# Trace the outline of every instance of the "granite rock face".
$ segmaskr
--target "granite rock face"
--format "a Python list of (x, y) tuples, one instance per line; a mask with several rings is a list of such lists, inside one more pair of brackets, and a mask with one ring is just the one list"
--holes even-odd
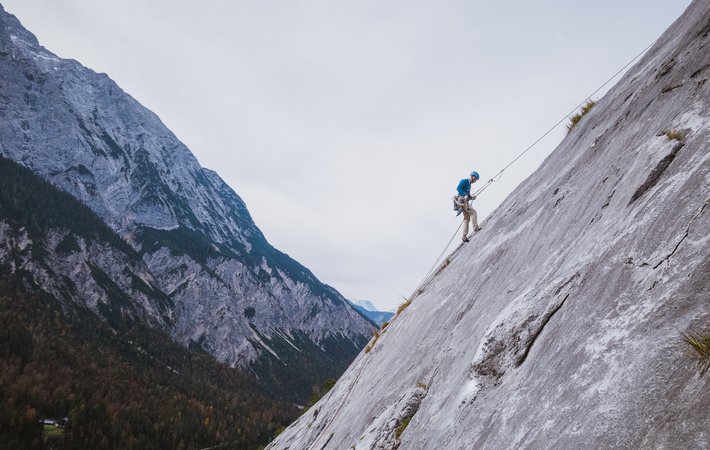
[(533, 175), (521, 184), (483, 224), (483, 229), (464, 245), (386, 329), (369, 352), (362, 352), (328, 395), (275, 439), (268, 449), (345, 449), (406, 448), (410, 449), (593, 448), (710, 448), (710, 390), (691, 349), (681, 340), (679, 330), (708, 330), (710, 317), (710, 82), (710, 2), (695, 0), (653, 47), (579, 123)]
[(80, 200), (95, 212), (138, 252), (152, 283), (171, 299), (170, 311), (162, 311), (171, 321), (160, 321), (178, 342), (198, 345), (221, 361), (243, 366), (265, 360), (277, 365), (307, 353), (320, 361), (328, 361), (343, 370), (371, 335), (373, 325), (353, 308), (336, 290), (320, 282), (308, 269), (271, 246), (254, 223), (242, 199), (214, 172), (201, 167), (190, 151), (161, 123), (160, 119), (119, 88), (107, 75), (96, 73), (73, 60), (62, 59), (40, 46), (36, 38), (0, 6), (0, 155), (20, 163)]

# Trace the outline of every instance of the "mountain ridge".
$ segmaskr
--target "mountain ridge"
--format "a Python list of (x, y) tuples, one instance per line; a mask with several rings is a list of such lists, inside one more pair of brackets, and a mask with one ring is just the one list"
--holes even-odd
[(61, 59), (41, 46), (34, 36), (0, 6), (0, 155), (24, 165), (88, 206), (137, 251), (159, 289), (172, 300), (170, 334), (183, 345), (196, 345), (231, 366), (259, 366), (268, 371), (282, 371), (283, 362), (301, 354), (300, 345), (321, 353), (308, 356), (328, 367), (321, 376), (334, 376), (344, 369), (370, 336), (373, 325), (333, 288), (320, 282), (310, 270), (270, 245), (253, 221), (243, 200), (213, 171), (201, 167), (195, 157), (159, 119), (122, 90), (105, 74), (98, 74), (73, 60)]
[[(257, 447), (298, 414), (297, 403), (308, 397), (315, 379), (311, 373), (292, 379), (288, 386), (278, 384), (282, 376), (260, 377), (245, 369), (229, 369), (197, 346), (184, 347), (173, 341), (167, 333), (172, 325), (172, 299), (158, 288), (152, 275), (137, 253), (84, 204), (17, 163), (0, 156), (0, 350), (0, 405), (0, 432), (3, 448), (115, 448), (135, 445), (144, 448), (201, 448), (225, 440), (242, 446)], [(38, 419), (45, 417), (69, 417), (69, 423), (61, 432), (47, 433)]]

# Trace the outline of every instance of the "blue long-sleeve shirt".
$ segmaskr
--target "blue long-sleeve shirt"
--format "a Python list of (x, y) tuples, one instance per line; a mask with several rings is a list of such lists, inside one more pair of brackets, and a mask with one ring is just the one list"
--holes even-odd
[(457, 192), (459, 196), (463, 196), (470, 197), (471, 184), (470, 179), (466, 178), (461, 180), (458, 184), (457, 188)]

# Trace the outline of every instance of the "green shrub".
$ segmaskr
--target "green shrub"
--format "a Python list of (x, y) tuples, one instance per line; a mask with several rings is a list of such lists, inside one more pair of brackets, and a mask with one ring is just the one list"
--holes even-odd
[(579, 112), (570, 118), (570, 122), (566, 126), (568, 134), (572, 130), (587, 113), (595, 106), (596, 102), (593, 100), (589, 100), (584, 104)]
[(52, 425), (48, 425), (44, 424), (42, 432), (42, 440), (46, 447), (51, 448), (61, 445), (64, 434), (64, 428), (59, 427)]
[(408, 426), (411, 420), (411, 417), (406, 417), (402, 422), (395, 430), (396, 438), (399, 439)]

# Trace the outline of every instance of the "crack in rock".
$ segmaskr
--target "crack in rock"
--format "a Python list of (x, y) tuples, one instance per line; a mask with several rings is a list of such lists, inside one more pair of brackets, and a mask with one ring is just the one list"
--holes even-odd
[(518, 367), (524, 363), (527, 358), (530, 351), (537, 339), (541, 334), (544, 329), (551, 319), (561, 308), (568, 299), (570, 294), (567, 294), (563, 299), (558, 305), (547, 312), (543, 318), (542, 322), (537, 330), (529, 339), (523, 354), (518, 357), (515, 362), (515, 367)]
[(699, 74), (705, 70), (709, 67), (710, 67), (710, 64), (706, 64), (694, 72), (690, 75), (690, 79), (692, 79), (699, 75)]
[(656, 75), (656, 79), (659, 79), (667, 75), (672, 70), (676, 63), (675, 58), (673, 58), (662, 65), (660, 70), (658, 74)]
[(703, 212), (710, 202), (708, 199), (702, 206), (697, 214), (691, 218), (691, 219), (682, 238), (678, 241), (672, 251), (655, 265), (653, 267), (654, 270), (670, 259), (675, 253), (684, 240), (689, 236), (690, 229), (693, 223)]
[[(706, 200), (706, 201), (700, 208), (700, 209), (690, 220), (683, 235), (674, 247), (672, 251), (655, 264), (653, 266), (647, 261), (636, 262), (633, 257), (628, 257), (625, 263), (634, 267), (651, 267), (651, 270), (654, 270), (661, 266), (664, 262), (668, 261), (677, 251), (680, 246), (689, 235), (690, 230), (693, 223), (704, 211), (706, 207), (710, 204), (710, 200)], [(651, 289), (656, 286), (654, 285)]]
[(663, 158), (650, 173), (647, 179), (633, 194), (627, 206), (629, 206), (639, 198), (647, 191), (656, 185), (664, 171), (665, 171), (674, 159), (680, 150), (685, 145), (683, 142), (679, 142), (671, 149), (670, 153)]
[(428, 393), (429, 385), (418, 383), (415, 386), (409, 389), (393, 404), (386, 409), (376, 418), (372, 419), (372, 425), (358, 440), (354, 448), (368, 448), (372, 450), (391, 450), (399, 448), (401, 444), (401, 436), (411, 420), (418, 411), (422, 402)]
[(683, 86), (682, 82), (681, 84), (673, 85), (668, 85), (663, 88), (662, 87), (661, 93), (667, 93), (677, 89)]
[[(525, 362), (533, 346), (554, 315), (560, 310), (570, 296), (573, 282), (581, 275), (577, 272), (556, 288), (554, 292), (540, 297), (536, 296), (520, 304), (517, 311), (503, 315), (513, 319), (509, 321), (504, 321), (494, 326), (488, 333), (470, 369), (470, 377), (479, 379), (481, 385), (497, 386), (507, 369), (519, 367)], [(541, 311), (539, 298), (543, 299), (548, 296), (555, 299)]]

